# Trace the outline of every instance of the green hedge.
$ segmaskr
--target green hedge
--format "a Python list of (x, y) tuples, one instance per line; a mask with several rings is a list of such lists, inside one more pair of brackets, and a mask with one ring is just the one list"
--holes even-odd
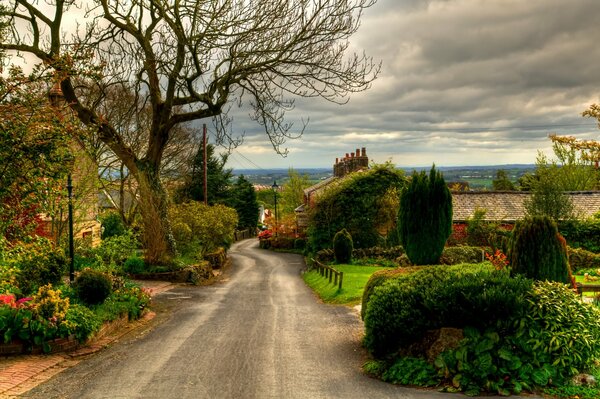
[(590, 219), (586, 220), (575, 220), (563, 221), (558, 223), (559, 232), (566, 240), (569, 246), (575, 248), (579, 248), (596, 253), (600, 253), (600, 219)]
[(368, 301), (365, 317), (365, 345), (372, 354), (379, 357), (393, 354), (399, 349), (408, 346), (417, 340), (425, 331), (445, 327), (462, 328), (466, 326), (485, 328), (495, 324), (499, 321), (522, 314), (525, 307), (524, 295), (531, 287), (531, 281), (521, 277), (511, 278), (508, 272), (491, 270), (489, 265), (470, 265), (468, 266), (430, 267), (386, 281), (383, 285), (376, 288)]
[(596, 254), (592, 252), (579, 248), (568, 248), (568, 253), (569, 263), (573, 274), (578, 274), (578, 270), (594, 268), (592, 269), (600, 268), (600, 254)]

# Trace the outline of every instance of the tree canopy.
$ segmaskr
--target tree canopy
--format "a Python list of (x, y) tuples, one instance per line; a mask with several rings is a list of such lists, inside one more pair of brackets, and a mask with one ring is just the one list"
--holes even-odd
[[(167, 212), (167, 196), (160, 180), (159, 172), (166, 146), (175, 127), (179, 124), (205, 118), (214, 118), (217, 132), (216, 144), (239, 144), (230, 127), (227, 112), (234, 103), (252, 107), (251, 118), (263, 127), (276, 151), (285, 153), (281, 146), (287, 138), (295, 136), (284, 116), (292, 108), (295, 97), (316, 97), (343, 104), (351, 93), (367, 89), (379, 71), (379, 65), (366, 55), (350, 53), (349, 37), (359, 29), (361, 13), (376, 0), (332, 0), (306, 1), (262, 0), (246, 2), (231, 0), (208, 1), (182, 0), (172, 3), (136, 0), (125, 2), (110, 0), (96, 0), (82, 13), (83, 4), (76, 1), (39, 2), (32, 0), (6, 0), (6, 8), (0, 10), (0, 18), (9, 23), (7, 33), (1, 40), (0, 49), (13, 53), (26, 53), (38, 59), (42, 67), (37, 71), (59, 84), (66, 101), (80, 120), (97, 131), (98, 136), (124, 164), (137, 181), (140, 189), (140, 209), (144, 222), (148, 262), (163, 262), (176, 252)], [(144, 151), (139, 155), (126, 143), (117, 127), (101, 114), (102, 97), (92, 100), (84, 94), (91, 85), (96, 85), (101, 93), (114, 84), (132, 87), (135, 97), (126, 105), (140, 113), (147, 106), (151, 114)], [(76, 33), (68, 21), (85, 22)]]

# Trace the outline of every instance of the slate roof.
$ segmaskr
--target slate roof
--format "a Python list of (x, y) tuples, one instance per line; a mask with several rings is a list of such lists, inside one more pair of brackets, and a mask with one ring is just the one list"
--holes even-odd
[[(453, 206), (453, 222), (463, 222), (472, 217), (476, 209), (486, 209), (485, 220), (513, 222), (525, 216), (524, 201), (532, 194), (528, 192), (510, 191), (482, 191), (478, 192), (452, 192)], [(600, 191), (577, 191), (575, 192), (567, 192), (571, 199), (574, 205), (576, 215), (581, 218), (588, 218), (600, 210)]]

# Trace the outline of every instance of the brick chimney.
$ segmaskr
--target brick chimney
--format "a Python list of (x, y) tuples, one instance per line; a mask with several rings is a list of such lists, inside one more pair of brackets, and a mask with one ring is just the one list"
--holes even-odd
[(335, 177), (342, 177), (350, 173), (369, 168), (369, 161), (368, 157), (366, 153), (366, 148), (362, 147), (361, 149), (356, 149), (356, 151), (351, 153), (346, 153), (344, 158), (336, 158), (336, 162), (333, 167), (333, 172)]

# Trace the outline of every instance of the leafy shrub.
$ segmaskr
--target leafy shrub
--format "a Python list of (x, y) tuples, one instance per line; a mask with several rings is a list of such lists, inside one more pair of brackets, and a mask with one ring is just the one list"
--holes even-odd
[(306, 245), (306, 239), (302, 238), (298, 238), (294, 240), (294, 249), (301, 250), (305, 249)]
[(395, 353), (398, 349), (406, 347), (411, 344), (427, 330), (448, 327), (462, 328), (469, 326), (484, 328), (523, 313), (525, 305), (524, 294), (531, 285), (530, 281), (521, 277), (511, 278), (507, 272), (491, 270), (490, 265), (475, 265), (425, 268), (416, 272), (394, 278), (375, 288), (367, 303), (365, 318), (365, 345), (369, 351), (377, 356), (383, 356)]
[(571, 268), (573, 274), (579, 274), (581, 270), (588, 269), (595, 269), (600, 268), (600, 254), (596, 254), (592, 252), (579, 248), (574, 248), (568, 247), (568, 256), (569, 264)]
[(583, 249), (595, 253), (600, 253), (600, 219), (596, 218), (583, 220), (578, 220), (558, 221), (558, 227), (560, 232), (566, 239), (570, 247)]
[(76, 276), (73, 286), (76, 295), (79, 300), (88, 305), (96, 305), (102, 303), (111, 294), (112, 288), (112, 282), (110, 276), (100, 271), (89, 269), (85, 269)]
[(555, 222), (547, 216), (534, 216), (523, 219), (516, 224), (510, 244), (510, 249), (508, 257), (514, 274), (521, 274), (533, 279), (555, 281), (566, 283), (571, 283), (571, 274), (567, 258), (566, 243), (559, 233)]
[(294, 245), (295, 239), (291, 237), (279, 236), (275, 237), (270, 238), (271, 244), (271, 248), (276, 249), (293, 249)]
[(350, 263), (352, 258), (353, 244), (352, 237), (345, 228), (335, 234), (333, 241), (333, 245), (334, 255), (337, 263), (343, 264), (344, 263)]
[(421, 386), (424, 387), (437, 385), (440, 381), (436, 368), (425, 360), (418, 358), (404, 357), (398, 359), (393, 365), (382, 374), (381, 378), (384, 381), (396, 384)]
[(424, 171), (420, 173), (414, 172), (407, 188), (403, 191), (400, 201), (400, 210), (398, 214), (398, 223), (401, 242), (411, 262), (417, 265), (437, 264), (442, 253), (445, 244), (452, 230), (452, 197), (441, 173), (433, 166), (428, 176)]
[(35, 292), (38, 288), (47, 284), (58, 285), (61, 281), (61, 279), (67, 269), (67, 259), (62, 249), (53, 247), (50, 241), (46, 239), (40, 238), (30, 244), (23, 245), (14, 255), (16, 256), (15, 265), (18, 270), (16, 277), (16, 283), (24, 295)]
[(477, 247), (467, 246), (457, 246), (455, 247), (446, 247), (443, 251), (439, 261), (440, 264), (453, 265), (464, 263), (480, 263), (484, 261), (484, 252), (481, 248)]
[(96, 315), (87, 307), (77, 304), (72, 304), (66, 312), (66, 320), (75, 326), (74, 331), (75, 336), (80, 342), (84, 342), (91, 336), (100, 329), (102, 323)]
[(102, 320), (114, 320), (124, 315), (128, 315), (129, 319), (132, 320), (138, 319), (141, 315), (143, 311), (148, 305), (150, 301), (150, 297), (147, 292), (135, 284), (131, 283), (127, 283), (122, 288), (115, 290), (105, 302), (98, 307), (98, 312)]
[(110, 237), (102, 241), (100, 246), (91, 250), (91, 254), (95, 257), (97, 266), (106, 270), (112, 270), (123, 265), (127, 259), (135, 255), (140, 244), (137, 238), (131, 231), (127, 231), (125, 234), (117, 236)]
[(377, 271), (371, 275), (365, 286), (363, 291), (361, 311), (361, 318), (364, 320), (369, 300), (375, 288), (381, 285), (391, 278), (394, 278), (403, 273), (408, 273), (408, 271), (401, 269), (386, 269)]
[(191, 243), (194, 251), (199, 251), (198, 257), (201, 258), (207, 253), (214, 251), (219, 247), (229, 248), (234, 240), (234, 234), (238, 221), (237, 212), (233, 209), (219, 204), (210, 206), (196, 201), (191, 201), (188, 203), (174, 205), (169, 208), (169, 215), (171, 219), (173, 234), (180, 248), (186, 253)]
[(356, 259), (363, 259), (367, 258), (374, 259), (379, 259), (394, 260), (399, 257), (405, 253), (404, 249), (400, 245), (388, 248), (379, 247), (379, 246), (367, 248), (360, 248), (354, 249), (352, 253), (352, 257)]
[(125, 262), (123, 266), (123, 270), (127, 273), (134, 274), (139, 274), (144, 272), (146, 268), (146, 267), (145, 263), (143, 259), (139, 257), (129, 257)]
[(102, 227), (102, 234), (101, 238), (106, 239), (110, 237), (124, 235), (127, 230), (120, 215), (115, 212), (110, 212), (101, 216), (100, 219)]

